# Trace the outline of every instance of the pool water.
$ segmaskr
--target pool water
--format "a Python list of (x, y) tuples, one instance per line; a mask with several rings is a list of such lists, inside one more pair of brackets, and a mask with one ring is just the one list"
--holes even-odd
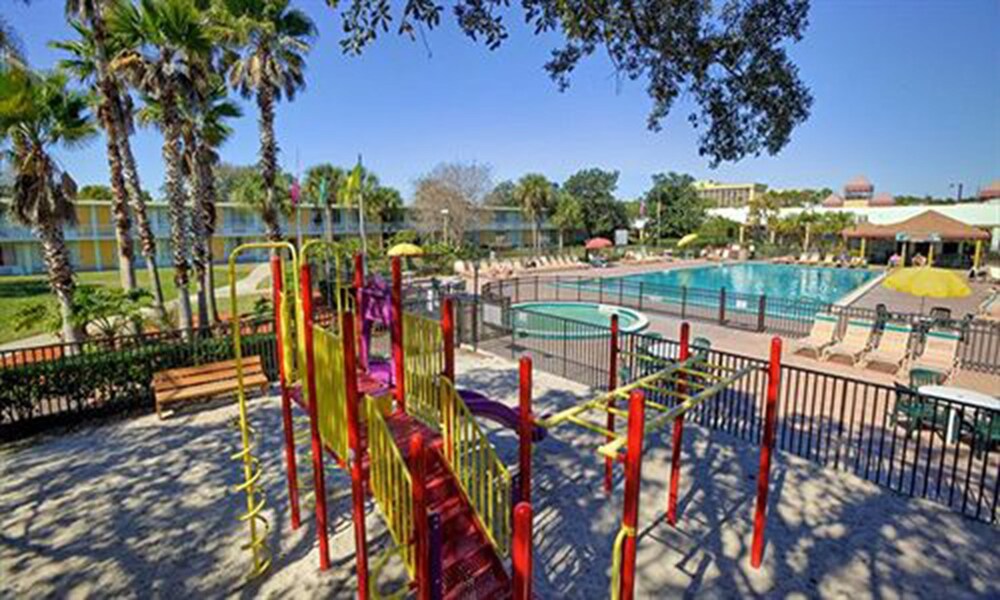
[(742, 263), (729, 265), (717, 265), (652, 272), (621, 277), (630, 289), (635, 289), (639, 282), (643, 282), (644, 292), (656, 293), (656, 288), (686, 288), (716, 291), (724, 288), (729, 293), (758, 296), (765, 295), (790, 301), (807, 301), (811, 303), (834, 303), (855, 289), (878, 276), (877, 272), (859, 269), (813, 267), (759, 263)]
[[(521, 335), (539, 337), (570, 338), (588, 337), (606, 335), (612, 315), (618, 315), (619, 327), (622, 332), (639, 332), (648, 327), (649, 321), (642, 313), (627, 308), (596, 303), (580, 302), (525, 302), (512, 305), (513, 328)], [(604, 329), (599, 330), (588, 325), (598, 326)]]

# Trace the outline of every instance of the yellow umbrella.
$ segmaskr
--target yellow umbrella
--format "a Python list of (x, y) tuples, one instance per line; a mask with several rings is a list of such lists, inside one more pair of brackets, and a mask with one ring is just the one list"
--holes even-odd
[(923, 308), (923, 299), (928, 297), (935, 298), (958, 298), (965, 297), (971, 294), (971, 290), (962, 278), (952, 271), (925, 266), (898, 269), (887, 277), (883, 283), (884, 287), (921, 298), (921, 313)]
[(423, 250), (417, 245), (410, 243), (401, 243), (394, 246), (388, 250), (387, 255), (391, 257), (400, 256), (419, 256), (423, 254)]
[(682, 237), (677, 243), (677, 247), (683, 247), (687, 245), (692, 242), (699, 237), (697, 233), (691, 233)]

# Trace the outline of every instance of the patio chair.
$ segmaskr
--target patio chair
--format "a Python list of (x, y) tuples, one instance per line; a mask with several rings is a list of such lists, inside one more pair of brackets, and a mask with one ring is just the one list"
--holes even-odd
[(921, 395), (914, 389), (899, 382), (895, 382), (895, 402), (889, 417), (890, 425), (897, 426), (902, 420), (906, 433), (906, 437), (910, 437), (922, 427), (926, 426), (935, 431), (943, 432), (947, 426), (948, 416), (948, 407), (937, 403), (928, 397)]
[(908, 356), (910, 340), (913, 329), (910, 323), (897, 324), (888, 322), (884, 327), (879, 339), (877, 346), (864, 355), (862, 364), (865, 368), (892, 373), (897, 373)]
[(807, 263), (809, 258), (809, 254), (805, 252), (802, 252), (799, 256), (794, 262), (800, 264), (805, 264)]
[(823, 262), (822, 261), (823, 266), (836, 266), (836, 258), (834, 254), (830, 253), (825, 255)]
[(869, 320), (857, 319), (848, 321), (846, 328), (840, 340), (825, 349), (820, 357), (824, 360), (855, 366), (859, 359), (869, 348), (875, 323)]
[(975, 455), (980, 456), (994, 445), (1000, 441), (1000, 416), (995, 412), (991, 412), (987, 414), (980, 412), (977, 417), (971, 420), (967, 419), (963, 420), (961, 427), (962, 432), (970, 437), (970, 441)]
[(817, 313), (808, 337), (804, 339), (793, 342), (792, 353), (810, 357), (816, 359), (820, 358), (825, 348), (834, 343), (839, 321), (838, 317), (828, 313)]
[(821, 261), (821, 256), (819, 252), (813, 252), (808, 255), (806, 262), (806, 264), (814, 266), (819, 265)]
[(946, 381), (954, 372), (960, 340), (959, 334), (953, 331), (937, 329), (932, 329), (925, 334), (924, 339), (923, 351), (915, 358), (910, 366), (910, 370), (917, 369), (931, 370), (942, 375), (942, 381)]

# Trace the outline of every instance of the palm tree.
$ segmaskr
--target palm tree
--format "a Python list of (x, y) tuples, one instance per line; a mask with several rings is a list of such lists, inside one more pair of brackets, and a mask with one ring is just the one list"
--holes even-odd
[[(125, 185), (120, 147), (122, 105), (118, 80), (108, 72), (106, 57), (106, 41), (97, 42), (104, 39), (103, 24), (94, 28), (102, 33), (89, 30), (82, 22), (71, 19), (70, 24), (80, 37), (76, 40), (61, 42), (52, 42), (52, 46), (69, 52), (73, 58), (60, 61), (59, 66), (72, 74), (92, 91), (98, 121), (105, 132), (106, 148), (112, 194), (111, 207), (118, 250), (120, 282), (123, 289), (130, 291), (136, 288), (131, 217), (127, 209), (128, 199)], [(98, 10), (91, 11), (91, 22), (103, 23)]]
[(95, 132), (92, 118), (87, 111), (88, 101), (86, 95), (67, 89), (65, 76), (60, 74), (34, 74), (16, 69), (2, 69), (0, 73), (0, 141), (4, 144), (7, 156), (15, 171), (12, 213), (17, 221), (33, 229), (41, 242), (50, 285), (57, 299), (62, 319), (63, 340), (76, 345), (83, 340), (83, 333), (73, 323), (74, 274), (62, 227), (73, 222), (76, 217), (72, 203), (77, 187), (68, 173), (60, 170), (50, 154), (51, 149), (59, 145), (74, 147), (88, 140)]
[(338, 203), (339, 192), (346, 177), (345, 171), (328, 163), (323, 163), (307, 169), (303, 186), (303, 193), (307, 200), (323, 210), (324, 220), (324, 233), (326, 241), (330, 242), (334, 241), (334, 208)]
[[(108, 152), (109, 164), (116, 160), (119, 165), (129, 204), (136, 222), (141, 251), (149, 277), (154, 299), (154, 305), (161, 315), (165, 314), (163, 289), (159, 275), (156, 254), (156, 239), (152, 229), (129, 136), (133, 133), (132, 112), (132, 101), (125, 84), (110, 67), (110, 61), (118, 53), (118, 49), (108, 46), (115, 42), (108, 34), (105, 16), (113, 3), (106, 0), (66, 0), (66, 12), (84, 18), (90, 25), (89, 29), (81, 23), (71, 23), (80, 35), (80, 40), (53, 44), (71, 54), (71, 58), (62, 61), (61, 65), (71, 71), (81, 81), (96, 80), (90, 85), (96, 85), (99, 72), (103, 76), (99, 87), (104, 90), (103, 96), (109, 107), (105, 117), (115, 122), (102, 122), (111, 145), (111, 138), (117, 138), (117, 160), (110, 146)], [(111, 166), (112, 183), (116, 178), (115, 167)]]
[[(181, 97), (178, 109), (184, 145), (184, 174), (191, 206), (192, 260), (197, 282), (198, 327), (204, 327), (218, 318), (214, 292), (214, 278), (212, 274), (212, 239), (215, 233), (217, 192), (215, 182), (215, 166), (220, 162), (216, 149), (224, 143), (233, 132), (225, 120), (242, 116), (240, 108), (227, 98), (227, 89), (219, 77), (208, 76), (206, 81), (200, 82), (193, 93)], [(148, 98), (146, 104), (138, 113), (140, 123), (160, 127), (163, 122), (162, 106), (156, 101)]]
[(520, 179), (514, 192), (514, 196), (524, 211), (532, 221), (534, 250), (536, 254), (540, 251), (540, 222), (550, 211), (555, 199), (555, 190), (552, 184), (542, 174), (527, 174)]
[(367, 198), (365, 209), (370, 220), (378, 223), (379, 231), (379, 248), (384, 250), (385, 242), (385, 227), (386, 223), (396, 222), (402, 218), (403, 212), (403, 203), (401, 193), (394, 188), (378, 185)]
[(109, 17), (109, 27), (120, 49), (112, 63), (113, 69), (128, 76), (131, 83), (143, 94), (158, 103), (162, 116), (164, 139), (162, 152), (165, 165), (165, 193), (168, 205), (171, 229), (171, 247), (175, 286), (178, 292), (178, 299), (180, 327), (186, 338), (190, 336), (192, 324), (191, 304), (188, 294), (189, 275), (188, 250), (188, 220), (183, 182), (184, 165), (181, 108), (183, 95), (192, 91), (192, 82), (204, 81), (211, 44), (200, 12), (192, 0), (143, 0), (138, 6), (125, 2), (116, 3)]
[(219, 0), (216, 16), (219, 34), (227, 50), (225, 58), (230, 85), (247, 98), (255, 97), (259, 112), (260, 146), (260, 169), (264, 181), (266, 197), (261, 213), (267, 229), (267, 237), (273, 241), (282, 239), (277, 205), (278, 147), (274, 131), (275, 103), (283, 96), (292, 101), (296, 92), (304, 87), (304, 56), (310, 49), (310, 41), (316, 32), (314, 24), (306, 14), (296, 9), (289, 9), (289, 0)]
[(365, 206), (366, 199), (371, 197), (374, 192), (379, 186), (379, 181), (376, 175), (368, 171), (363, 167), (359, 156), (358, 162), (348, 175), (343, 180), (337, 195), (344, 208), (353, 208), (357, 210), (360, 241), (362, 254), (367, 255), (365, 216), (369, 214), (369, 210)]

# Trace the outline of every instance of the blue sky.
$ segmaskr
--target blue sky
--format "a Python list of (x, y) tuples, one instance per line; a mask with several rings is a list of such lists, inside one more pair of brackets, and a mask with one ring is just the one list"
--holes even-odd
[[(316, 22), (320, 32), (308, 61), (308, 88), (292, 103), (279, 106), (277, 129), (284, 168), (294, 171), (320, 161), (351, 165), (358, 154), (388, 183), (409, 196), (413, 180), (441, 161), (474, 161), (490, 165), (497, 181), (537, 170), (559, 182), (579, 168), (595, 166), (621, 171), (620, 195), (640, 195), (649, 185), (650, 174), (672, 170), (723, 181), (759, 181), (775, 187), (840, 187), (849, 177), (865, 173), (879, 190), (899, 194), (955, 195), (949, 184), (963, 181), (966, 195), (1000, 176), (1000, 3), (995, 0), (911, 1), (814, 0), (805, 39), (790, 50), (815, 97), (812, 117), (795, 131), (791, 142), (779, 155), (750, 158), (713, 169), (697, 154), (697, 134), (685, 120), (691, 106), (683, 99), (658, 133), (648, 132), (644, 124), (649, 107), (642, 82), (618, 81), (604, 57), (593, 57), (579, 68), (568, 91), (560, 94), (541, 67), (558, 38), (533, 36), (512, 14), (510, 40), (493, 53), (461, 35), (450, 20), (426, 36), (426, 44), (387, 34), (361, 58), (343, 56), (339, 49), (340, 18), (318, 0), (298, 0)], [(33, 0), (30, 6), (4, 1), (4, 13), (21, 37), (33, 66), (52, 66), (59, 54), (46, 46), (48, 40), (70, 37), (62, 15), (63, 0)], [(81, 184), (107, 182), (107, 167), (101, 140), (82, 151), (60, 152), (60, 160)], [(257, 141), (254, 105), (245, 104), (245, 113), (223, 153), (224, 160), (235, 163), (255, 162)], [(159, 134), (143, 130), (133, 142), (146, 188), (158, 189), (163, 177)]]

